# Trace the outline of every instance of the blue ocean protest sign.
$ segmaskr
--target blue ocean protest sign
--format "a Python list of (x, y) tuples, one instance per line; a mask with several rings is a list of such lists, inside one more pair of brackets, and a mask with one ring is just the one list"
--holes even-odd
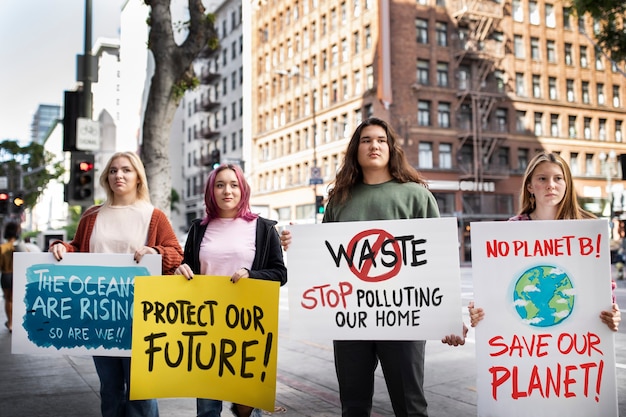
[(51, 253), (14, 253), (14, 329), (12, 341), (12, 353), (46, 353), (130, 356), (132, 319), (134, 296), (134, 280), (136, 276), (161, 275), (161, 255), (145, 255), (140, 263), (134, 262), (132, 254), (103, 254), (67, 253), (61, 261), (56, 261)]

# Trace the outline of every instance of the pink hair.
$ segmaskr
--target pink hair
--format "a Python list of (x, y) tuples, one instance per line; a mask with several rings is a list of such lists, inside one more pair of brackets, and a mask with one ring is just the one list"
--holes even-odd
[(219, 217), (219, 209), (215, 199), (215, 194), (214, 187), (217, 174), (226, 169), (230, 169), (235, 173), (241, 192), (241, 197), (237, 210), (236, 218), (241, 218), (247, 221), (251, 221), (257, 218), (257, 214), (251, 212), (249, 201), (251, 193), (250, 187), (246, 180), (242, 171), (238, 166), (230, 164), (223, 164), (213, 170), (208, 177), (205, 189), (205, 207), (206, 215), (201, 222), (202, 226), (206, 224), (211, 220)]

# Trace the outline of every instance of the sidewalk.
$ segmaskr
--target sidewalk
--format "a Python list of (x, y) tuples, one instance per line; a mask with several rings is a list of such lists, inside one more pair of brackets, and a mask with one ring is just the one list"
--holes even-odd
[[(0, 417), (42, 417), (46, 416), (63, 417), (100, 417), (99, 381), (91, 357), (40, 355), (16, 355), (10, 353), (11, 336), (4, 326), (0, 331)], [(286, 305), (286, 297), (281, 296), (281, 318), (280, 322), (276, 405), (284, 407), (288, 411), (274, 414), (280, 416), (327, 417), (340, 415), (340, 406), (331, 345), (291, 339), (289, 335)], [(425, 386), (431, 417), (476, 416), (475, 370), (474, 347), (471, 341), (462, 347), (455, 348), (433, 341), (427, 343)], [(161, 417), (195, 417), (195, 398), (158, 399)], [(393, 416), (383, 377), (379, 367), (376, 375), (373, 417)], [(221, 415), (230, 417), (229, 403)]]

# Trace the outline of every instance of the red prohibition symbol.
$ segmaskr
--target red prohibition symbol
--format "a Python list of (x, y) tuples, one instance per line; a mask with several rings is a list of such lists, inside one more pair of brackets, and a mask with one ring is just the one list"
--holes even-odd
[[(362, 263), (360, 272), (353, 261), (350, 269), (357, 278), (366, 282), (381, 282), (389, 279), (397, 275), (402, 265), (402, 256), (400, 246), (393, 236), (384, 230), (380, 229), (371, 229), (360, 232), (353, 237), (348, 246), (348, 253), (352, 253), (355, 246), (363, 239), (369, 236), (374, 236), (375, 240), (371, 248), (372, 249), (371, 258)], [(373, 260), (379, 252), (383, 244), (390, 241), (398, 260), (395, 264), (392, 269), (382, 274), (374, 276), (369, 275), (373, 265)]]

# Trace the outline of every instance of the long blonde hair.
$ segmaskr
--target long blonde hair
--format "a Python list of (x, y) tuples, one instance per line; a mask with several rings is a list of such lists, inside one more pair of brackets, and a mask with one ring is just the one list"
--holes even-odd
[(121, 157), (126, 157), (130, 162), (137, 173), (138, 179), (136, 199), (150, 203), (151, 202), (144, 165), (137, 154), (133, 152), (118, 152), (113, 154), (102, 171), (99, 180), (100, 185), (102, 186), (106, 193), (108, 202), (113, 202), (114, 194), (108, 181), (109, 172), (113, 161)]
[(529, 215), (536, 209), (535, 198), (528, 189), (528, 186), (532, 180), (535, 169), (541, 164), (546, 163), (551, 163), (555, 164), (561, 168), (566, 186), (565, 194), (559, 205), (557, 210), (556, 219), (587, 219), (596, 218), (596, 216), (580, 207), (577, 198), (570, 169), (566, 161), (557, 154), (545, 151), (536, 155), (529, 163), (524, 174), (520, 199), (520, 209), (519, 214), (525, 214)]

